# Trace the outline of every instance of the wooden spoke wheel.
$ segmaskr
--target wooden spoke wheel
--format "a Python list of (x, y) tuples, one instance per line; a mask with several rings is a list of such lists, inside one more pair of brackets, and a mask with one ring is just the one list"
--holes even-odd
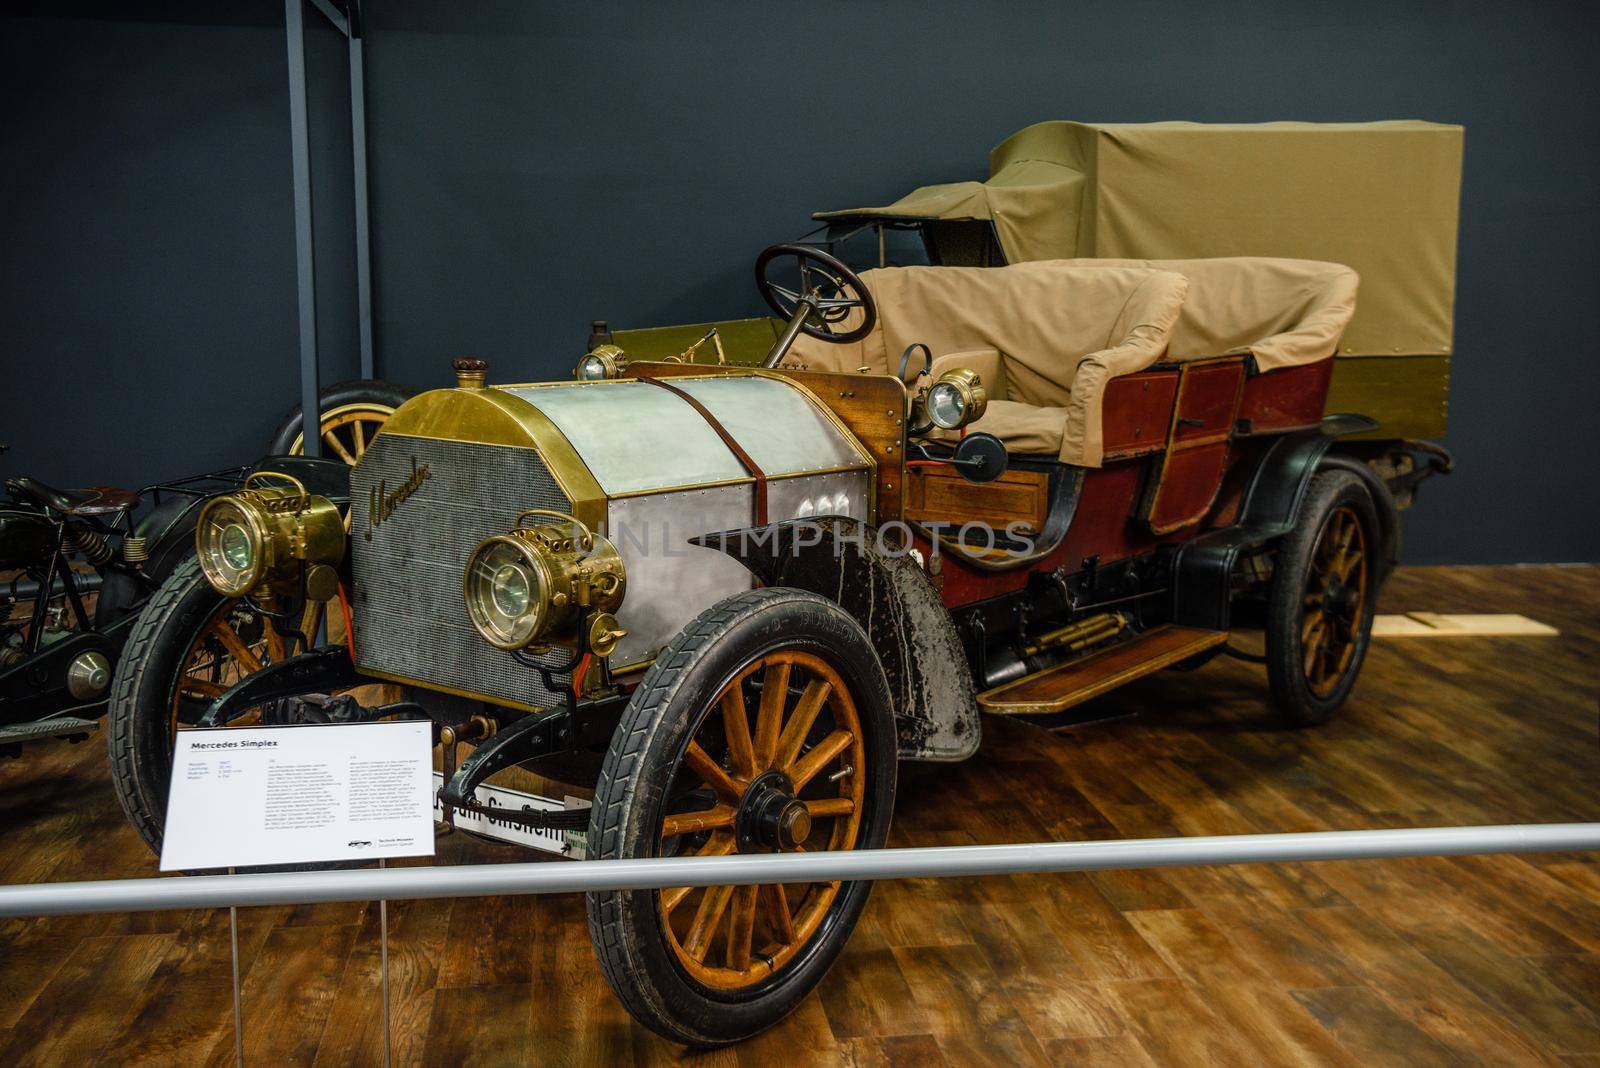
[[(860, 827), (867, 757), (861, 724), (849, 690), (836, 671), (818, 656), (782, 649), (754, 661), (727, 684), (686, 749), (680, 774), (668, 796), (709, 797), (710, 807), (675, 808), (661, 820), (663, 854), (714, 856), (750, 852), (842, 850), (855, 848)], [(739, 989), (757, 985), (785, 966), (815, 934), (838, 892), (839, 882), (805, 884), (671, 889), (658, 893), (667, 938), (684, 970), (712, 988)]]
[[(394, 408), (372, 403), (355, 403), (324, 411), (321, 418), (320, 435), (325, 456), (338, 458), (353, 467), (365, 452), (373, 437), (393, 412)], [(295, 438), (290, 450), (290, 455), (303, 455), (305, 438), (301, 435)]]
[[(318, 430), (323, 456), (338, 459), (352, 467), (359, 461), (377, 433), (394, 411), (413, 395), (414, 391), (380, 380), (353, 380), (328, 387), (319, 394), (320, 422)], [(302, 455), (306, 449), (301, 409), (296, 405), (288, 414), (275, 432), (267, 450), (269, 455)]]
[[(325, 604), (308, 603), (297, 626), (287, 636), (255, 607), (245, 600), (221, 600), (212, 614), (201, 625), (181, 659), (170, 702), (169, 730), (171, 735), (195, 723), (211, 703), (233, 685), (266, 666), (312, 647), (327, 615)], [(261, 710), (254, 710), (232, 726), (250, 726), (262, 722)]]
[[(734, 596), (703, 614), (666, 648), (639, 685), (613, 737), (597, 787), (588, 840), (590, 857), (602, 859), (823, 851), (881, 847), (886, 837), (895, 783), (896, 740), (891, 702), (881, 666), (861, 628), (840, 607), (809, 593), (776, 587)], [(740, 1041), (780, 1021), (823, 978), (864, 907), (870, 884), (822, 881), (758, 886), (689, 888), (589, 894), (590, 929), (603, 972), (623, 1003), (640, 1021), (673, 1040), (698, 1047)]]
[[(178, 566), (149, 602), (130, 634), (113, 685), (108, 705), (106, 732), (114, 789), (131, 823), (154, 852), (160, 853), (176, 733), (193, 727), (215, 699), (233, 685), (270, 664), (299, 653), (321, 630), (325, 606), (310, 605), (299, 621), (299, 631), (273, 622), (248, 602), (224, 598), (205, 579), (193, 556)], [(285, 722), (287, 702), (273, 702), (256, 709), (232, 726)], [(328, 640), (343, 641), (343, 631), (330, 621)]]
[(1370, 635), (1377, 585), (1376, 562), (1373, 555), (1379, 525), (1368, 489), (1353, 472), (1335, 469), (1318, 473), (1309, 485), (1297, 528), (1286, 537), (1277, 555), (1268, 601), (1267, 664), (1275, 704), (1291, 723), (1318, 724), (1330, 718), (1349, 694), (1363, 660)]
[(1304, 611), (1301, 631), (1302, 665), (1311, 691), (1324, 698), (1333, 691), (1355, 654), (1366, 606), (1365, 595), (1369, 571), (1363, 527), (1353, 505), (1343, 504), (1330, 513), (1313, 546), (1304, 599)]

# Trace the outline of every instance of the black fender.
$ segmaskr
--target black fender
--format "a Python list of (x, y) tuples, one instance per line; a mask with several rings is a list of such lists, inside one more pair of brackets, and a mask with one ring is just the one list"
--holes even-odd
[(766, 585), (805, 589), (836, 603), (862, 624), (883, 667), (895, 702), (899, 755), (902, 760), (959, 761), (975, 754), (982, 736), (970, 667), (950, 615), (915, 559), (887, 544), (884, 533), (847, 517), (821, 517), (786, 521), (762, 527), (705, 535), (691, 542), (722, 551), (738, 560)]
[(1377, 565), (1377, 581), (1382, 584), (1398, 560), (1401, 539), (1398, 507), (1386, 484), (1361, 460), (1331, 451), (1340, 437), (1375, 430), (1379, 424), (1365, 416), (1347, 414), (1326, 416), (1319, 427), (1282, 435), (1262, 456), (1246, 490), (1236, 524), (1197, 537), (1179, 547), (1174, 565), (1173, 621), (1178, 624), (1223, 631), (1229, 629), (1233, 575), (1240, 556), (1294, 529), (1311, 479), (1320, 469), (1337, 468), (1355, 473), (1367, 487), (1379, 516), (1381, 553)]

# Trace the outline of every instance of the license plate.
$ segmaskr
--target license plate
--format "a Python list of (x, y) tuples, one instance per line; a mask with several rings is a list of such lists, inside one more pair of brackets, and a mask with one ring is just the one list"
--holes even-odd
[[(457, 810), (454, 814), (454, 825), (458, 828), (501, 841), (579, 859), (585, 856), (586, 832), (579, 830), (544, 830), (525, 827), (481, 813)], [(481, 805), (514, 810), (561, 811), (571, 808), (588, 808), (589, 802), (570, 797), (563, 801), (512, 789), (484, 784), (474, 790), (474, 800)], [(436, 770), (433, 775), (435, 785), (434, 812), (435, 819), (442, 822), (446, 818), (437, 793), (444, 783), (443, 774)]]

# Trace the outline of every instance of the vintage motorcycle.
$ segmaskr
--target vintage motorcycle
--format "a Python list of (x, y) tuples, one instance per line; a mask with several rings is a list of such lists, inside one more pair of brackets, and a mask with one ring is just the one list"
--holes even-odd
[[(19, 755), (23, 743), (53, 738), (80, 741), (98, 727), (119, 658), (135, 620), (158, 588), (193, 551), (195, 522), (203, 505), (214, 497), (239, 490), (255, 468), (247, 465), (149, 485), (137, 491), (104, 486), (61, 489), (22, 475), (3, 482), (9, 501), (0, 505), (0, 757)], [(414, 392), (388, 382), (361, 380), (337, 384), (321, 391), (320, 433), (326, 453), (353, 467), (387, 417)], [(285, 416), (267, 445), (269, 455), (298, 457), (303, 451), (303, 421), (298, 405)], [(239, 620), (244, 633), (262, 630), (260, 620)], [(276, 459), (274, 469), (307, 461)]]

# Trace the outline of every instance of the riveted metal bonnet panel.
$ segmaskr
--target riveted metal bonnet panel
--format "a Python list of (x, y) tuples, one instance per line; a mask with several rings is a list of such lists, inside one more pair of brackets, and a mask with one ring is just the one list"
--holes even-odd
[[(645, 381), (624, 379), (604, 382), (502, 387), (503, 391), (531, 404), (560, 429), (609, 497), (742, 480), (749, 474), (701, 413), (670, 390)], [(786, 381), (768, 377), (722, 376), (703, 378), (676, 378), (671, 382), (705, 406), (770, 479), (844, 467), (867, 467), (870, 462), (857, 443), (804, 393)]]

